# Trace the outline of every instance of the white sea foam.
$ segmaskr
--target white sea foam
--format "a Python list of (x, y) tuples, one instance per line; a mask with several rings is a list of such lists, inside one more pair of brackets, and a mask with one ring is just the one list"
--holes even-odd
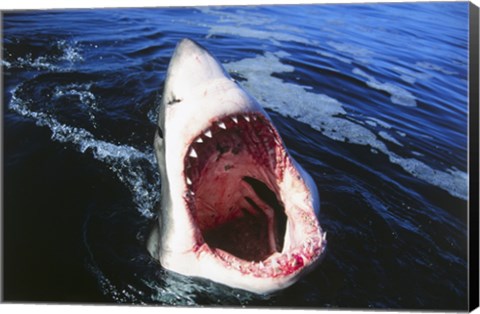
[(435, 170), (419, 160), (411, 158), (403, 158), (393, 153), (389, 153), (389, 158), (391, 162), (398, 164), (405, 170), (414, 176), (422, 180), (447, 191), (452, 195), (466, 200), (468, 195), (468, 175), (461, 171), (453, 169), (446, 169), (446, 171)]
[(342, 62), (347, 64), (351, 64), (353, 60), (349, 59), (345, 57), (342, 57), (338, 55), (323, 51), (319, 50), (316, 51), (318, 54), (331, 59), (335, 59)]
[[(278, 44), (279, 41), (287, 41), (296, 42), (304, 44), (312, 43), (301, 36), (302, 32), (300, 29), (292, 27), (285, 27), (274, 18), (270, 16), (249, 10), (248, 12), (244, 10), (237, 10), (234, 12), (229, 12), (206, 7), (204, 7), (199, 9), (204, 13), (210, 16), (215, 16), (219, 17), (219, 21), (213, 25), (209, 25), (209, 31), (207, 38), (217, 34), (238, 36), (248, 38), (253, 38), (271, 41)], [(268, 29), (268, 31), (256, 29), (260, 24), (264, 29)]]
[(381, 120), (377, 118), (372, 117), (368, 117), (368, 122), (372, 122), (379, 125), (384, 128), (387, 129), (392, 129), (392, 126), (386, 122)]
[[(47, 127), (51, 130), (52, 134), (51, 138), (58, 142), (72, 144), (79, 152), (84, 153), (91, 151), (94, 157), (98, 160), (105, 163), (129, 189), (133, 195), (133, 199), (139, 212), (146, 217), (150, 218), (154, 216), (154, 205), (159, 198), (158, 177), (156, 182), (149, 182), (148, 175), (150, 173), (156, 174), (156, 162), (152, 151), (143, 152), (131, 146), (115, 144), (95, 138), (93, 134), (82, 128), (75, 127), (61, 123), (52, 115), (47, 113), (30, 110), (25, 101), (19, 98), (14, 89), (9, 107), (20, 115), (34, 119), (37, 125)], [(144, 167), (145, 161), (147, 161), (147, 168)]]
[(374, 54), (373, 52), (364, 47), (355, 45), (332, 41), (328, 41), (326, 44), (334, 49), (343, 55), (343, 57), (348, 56), (352, 58), (365, 64), (370, 63), (372, 58), (373, 58)]
[(215, 16), (219, 17), (219, 21), (215, 24), (223, 23), (227, 24), (244, 25), (265, 25), (275, 23), (277, 19), (271, 16), (250, 10), (246, 11), (247, 10), (238, 9), (234, 12), (227, 11), (223, 10), (219, 10), (211, 7), (199, 7), (198, 9), (203, 13), (209, 16)]
[(404, 145), (399, 142), (392, 136), (386, 132), (385, 131), (381, 131), (377, 134), (379, 134), (379, 136), (388, 141), (394, 143), (399, 146), (403, 146)]
[[(342, 141), (348, 141), (355, 144), (370, 146), (372, 153), (381, 152), (388, 156), (391, 162), (400, 166), (406, 171), (416, 177), (442, 189), (459, 198), (466, 199), (468, 190), (467, 181), (467, 174), (461, 171), (449, 169), (443, 170), (437, 170), (416, 159), (402, 157), (390, 151), (381, 139), (388, 140), (398, 145), (403, 146), (400, 142), (385, 131), (380, 131), (377, 135), (365, 127), (341, 117), (349, 114), (338, 100), (328, 96), (311, 92), (309, 88), (284, 81), (271, 75), (275, 73), (290, 73), (294, 71), (294, 67), (282, 63), (279, 59), (290, 56), (286, 52), (272, 53), (268, 52), (262, 55), (226, 64), (227, 71), (236, 72), (247, 80), (239, 82), (265, 107), (271, 109), (285, 116), (294, 118), (309, 125), (331, 139)], [(383, 129), (393, 130), (392, 126), (379, 119), (367, 117), (366, 122), (371, 125), (380, 125)], [(410, 104), (415, 101), (408, 97), (402, 100), (402, 104)], [(387, 89), (398, 93), (398, 90), (389, 88)], [(375, 80), (368, 75), (369, 81)]]
[[(278, 45), (280, 41), (295, 42), (308, 45), (315, 47), (319, 47), (321, 43), (303, 37), (304, 30), (300, 28), (290, 26), (280, 23), (275, 19), (266, 15), (249, 11), (238, 10), (235, 12), (228, 12), (207, 7), (198, 9), (209, 16), (217, 16), (220, 18), (217, 24), (211, 25), (200, 25), (209, 27), (208, 38), (218, 34), (237, 36), (248, 38), (254, 38), (264, 40), (269, 40)], [(328, 44), (333, 47), (338, 51), (345, 52), (354, 57), (364, 60), (373, 54), (366, 49), (361, 47), (355, 47), (333, 42), (329, 42)], [(333, 54), (323, 50), (316, 50), (315, 52), (327, 58), (335, 59), (344, 63), (351, 64), (353, 58), (343, 57), (337, 54)], [(253, 27), (262, 25), (264, 30), (254, 29)]]
[(242, 26), (220, 25), (215, 25), (210, 28), (209, 33), (207, 37), (210, 37), (215, 34), (223, 34), (243, 37), (248, 38), (253, 38), (265, 40), (270, 40), (274, 42), (278, 43), (278, 41), (285, 41), (301, 43), (305, 44), (309, 44), (311, 42), (299, 36), (283, 32), (277, 32), (258, 30)]
[(416, 156), (424, 157), (423, 156), (425, 155), (421, 153), (416, 151), (412, 151), (411, 153)]
[(334, 140), (348, 141), (364, 145), (371, 143), (375, 147), (381, 150), (386, 149), (383, 143), (375, 141), (376, 135), (358, 124), (337, 116), (347, 114), (342, 105), (338, 100), (322, 94), (318, 94), (308, 91), (310, 88), (282, 81), (281, 79), (271, 76), (272, 73), (279, 73), (294, 72), (294, 67), (280, 63), (279, 56), (286, 57), (288, 53), (282, 52), (280, 53), (268, 53), (264, 55), (227, 64), (226, 68), (231, 71), (236, 71), (248, 80), (240, 82), (250, 91), (263, 106), (308, 124)]
[(355, 67), (352, 72), (367, 79), (367, 85), (375, 89), (387, 92), (391, 95), (390, 100), (391, 98), (392, 103), (403, 106), (411, 107), (415, 107), (417, 105), (415, 96), (408, 91), (398, 86), (388, 82), (384, 83), (379, 82), (377, 79), (361, 70)]
[(398, 66), (393, 66), (391, 69), (401, 75), (398, 77), (409, 84), (413, 84), (418, 80), (425, 80), (431, 78), (431, 75), (430, 75), (426, 73), (415, 71)]
[(458, 73), (450, 71), (449, 71), (438, 65), (427, 62), (423, 61), (425, 62), (416, 62), (416, 66), (429, 70), (431, 70), (442, 73), (448, 75), (454, 75)]

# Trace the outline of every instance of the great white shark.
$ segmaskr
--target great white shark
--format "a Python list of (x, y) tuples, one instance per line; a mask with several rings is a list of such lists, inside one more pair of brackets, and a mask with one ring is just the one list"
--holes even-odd
[(261, 105), (230, 77), (216, 58), (193, 40), (183, 39), (177, 44), (168, 68), (160, 108), (154, 146), (161, 176), (161, 204), (159, 216), (148, 242), (148, 251), (165, 269), (188, 276), (201, 277), (229, 286), (261, 294), (270, 293), (290, 286), (318, 263), (326, 249), (326, 235), (319, 225), (318, 217), (320, 202), (316, 185), (310, 176), (289, 154), (279, 134)]

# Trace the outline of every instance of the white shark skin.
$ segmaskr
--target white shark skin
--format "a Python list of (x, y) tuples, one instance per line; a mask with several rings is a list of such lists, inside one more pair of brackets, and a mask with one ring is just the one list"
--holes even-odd
[[(206, 278), (225, 285), (261, 294), (270, 293), (289, 286), (308, 270), (312, 269), (320, 259), (314, 261), (300, 270), (288, 275), (269, 278), (265, 278), (243, 273), (233, 268), (225, 267), (225, 263), (215, 256), (208, 247), (203, 246), (201, 250), (195, 250), (200, 234), (193, 221), (192, 215), (184, 199), (186, 189), (184, 171), (184, 157), (190, 144), (201, 131), (207, 128), (219, 117), (250, 112), (258, 112), (268, 117), (260, 105), (237, 84), (231, 78), (215, 58), (192, 40), (184, 39), (177, 46), (169, 65), (158, 121), (158, 125), (163, 133), (163, 138), (156, 134), (154, 142), (154, 146), (161, 175), (161, 192), (162, 196), (159, 220), (150, 237), (148, 244), (148, 249), (153, 257), (159, 260), (163, 268), (188, 276)], [(311, 192), (311, 196), (306, 200), (318, 216), (319, 202), (317, 188), (311, 177), (290, 157), (292, 163), (302, 177), (305, 185)], [(325, 235), (319, 230), (322, 252), (326, 243)], [(285, 250), (293, 246), (286, 235), (284, 244)], [(296, 231), (288, 222), (286, 234)], [(289, 181), (288, 172), (284, 181)]]

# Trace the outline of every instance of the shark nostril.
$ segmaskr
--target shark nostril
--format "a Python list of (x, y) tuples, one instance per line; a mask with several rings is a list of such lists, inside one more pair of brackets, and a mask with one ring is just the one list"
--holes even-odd
[(167, 103), (168, 105), (172, 105), (178, 103), (182, 101), (183, 100), (178, 98), (172, 93), (170, 98), (169, 99)]

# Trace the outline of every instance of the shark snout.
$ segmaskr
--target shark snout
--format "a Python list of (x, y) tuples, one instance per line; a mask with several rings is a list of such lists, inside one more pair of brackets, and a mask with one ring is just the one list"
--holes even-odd
[(167, 95), (172, 95), (171, 99), (178, 100), (178, 98), (189, 93), (192, 89), (207, 82), (218, 79), (223, 79), (231, 77), (225, 71), (216, 58), (207, 52), (207, 50), (190, 39), (186, 38), (181, 40), (177, 45), (169, 65), (165, 90)]

